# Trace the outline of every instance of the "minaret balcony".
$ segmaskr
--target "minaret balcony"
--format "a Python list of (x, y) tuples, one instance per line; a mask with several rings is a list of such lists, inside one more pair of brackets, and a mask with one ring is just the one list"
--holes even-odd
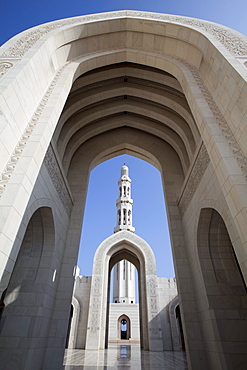
[(117, 225), (114, 229), (114, 233), (118, 232), (119, 231), (124, 230), (129, 231), (134, 233), (135, 232), (135, 228), (133, 226), (129, 225)]
[(117, 205), (119, 205), (121, 203), (127, 203), (133, 205), (133, 199), (129, 199), (128, 197), (121, 197), (117, 199), (116, 204)]

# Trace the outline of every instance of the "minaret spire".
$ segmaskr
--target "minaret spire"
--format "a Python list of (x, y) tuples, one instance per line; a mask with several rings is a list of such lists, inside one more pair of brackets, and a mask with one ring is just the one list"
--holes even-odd
[(114, 229), (114, 233), (122, 230), (127, 230), (133, 232), (136, 230), (132, 225), (132, 209), (133, 201), (131, 198), (131, 180), (129, 177), (129, 170), (125, 163), (121, 169), (121, 176), (119, 180), (118, 179), (119, 196), (116, 202), (117, 210), (117, 225)]

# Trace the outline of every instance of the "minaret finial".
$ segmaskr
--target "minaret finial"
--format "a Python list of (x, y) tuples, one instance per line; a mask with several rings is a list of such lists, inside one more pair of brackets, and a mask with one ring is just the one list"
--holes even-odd
[(117, 225), (114, 229), (114, 233), (115, 232), (123, 230), (127, 230), (133, 232), (135, 231), (135, 229), (132, 225), (132, 207), (133, 201), (131, 198), (131, 180), (128, 175), (129, 170), (125, 163), (124, 164), (121, 169), (121, 176), (118, 182), (119, 192), (119, 196), (116, 202), (117, 210)]

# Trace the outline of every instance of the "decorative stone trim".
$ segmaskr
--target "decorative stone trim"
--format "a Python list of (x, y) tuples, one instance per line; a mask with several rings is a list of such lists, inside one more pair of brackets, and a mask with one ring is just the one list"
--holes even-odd
[(223, 44), (229, 52), (235, 56), (240, 56), (247, 55), (247, 42), (245, 42), (237, 35), (237, 31), (232, 31), (229, 29), (225, 28), (212, 22), (209, 22), (202, 20), (179, 16), (162, 14), (156, 13), (138, 12), (134, 12), (133, 16), (144, 18), (150, 18), (160, 20), (164, 20), (183, 24), (188, 25), (194, 26), (202, 29), (214, 36), (217, 40)]
[(181, 16), (170, 15), (155, 13), (132, 11), (121, 11), (117, 12), (113, 12), (90, 15), (52, 22), (51, 24), (43, 25), (39, 27), (38, 26), (33, 30), (27, 33), (18, 40), (7, 50), (0, 57), (23, 57), (26, 52), (43, 36), (53, 30), (63, 27), (75, 24), (84, 24), (91, 21), (104, 20), (115, 18), (133, 17), (146, 18), (153, 20), (161, 20), (179, 23), (187, 25), (191, 25), (202, 29), (214, 36), (219, 41), (225, 46), (227, 50), (235, 56), (242, 56), (247, 54), (247, 42), (245, 42), (235, 33), (223, 27), (213, 23)]
[(131, 232), (122, 230), (122, 231), (116, 233), (104, 240), (97, 250), (94, 259), (94, 266), (93, 268), (94, 274), (99, 275), (103, 274), (103, 270), (102, 261), (105, 255), (109, 249), (112, 245), (116, 245), (121, 242), (131, 243), (138, 246), (141, 251), (146, 255), (146, 275), (156, 275), (156, 266), (153, 254), (151, 248), (143, 239)]
[(247, 159), (241, 149), (232, 132), (211, 95), (200, 76), (196, 69), (187, 62), (183, 60), (183, 62), (189, 69), (192, 74), (206, 101), (215, 118), (217, 123), (221, 129), (222, 133), (228, 142), (228, 144), (234, 156), (237, 161), (244, 176), (247, 181)]
[(57, 191), (60, 199), (67, 213), (69, 217), (70, 216), (72, 209), (73, 203), (66, 185), (62, 174), (60, 168), (59, 164), (56, 158), (53, 150), (50, 144), (47, 151), (44, 159), (44, 163), (47, 169), (55, 188)]
[(6, 61), (2, 61), (4, 62), (0, 62), (0, 78), (6, 73), (7, 73), (10, 68), (13, 67), (13, 63), (11, 63)]
[(43, 98), (34, 113), (18, 143), (13, 152), (2, 173), (0, 173), (0, 199), (5, 188), (19, 160), (20, 156), (24, 149), (28, 140), (29, 140), (30, 136), (34, 129), (42, 113), (42, 112), (46, 105), (50, 96), (60, 77), (63, 71), (67, 66), (71, 62), (68, 62), (59, 69), (52, 81), (50, 85), (45, 93)]
[[(198, 72), (192, 65), (185, 61), (179, 58), (174, 58), (176, 59), (184, 64), (189, 69), (191, 73), (202, 93), (221, 130), (224, 136), (228, 142), (228, 144), (246, 180), (247, 180), (247, 159), (240, 147), (229, 127), (227, 123), (213, 99), (211, 95), (200, 76)], [(203, 145), (199, 153), (197, 158), (189, 180), (186, 185), (186, 188), (179, 202), (179, 206), (182, 217), (183, 216), (201, 180), (210, 160), (208, 154), (204, 145)]]
[(179, 207), (181, 215), (182, 216), (183, 216), (187, 209), (193, 197), (195, 192), (198, 187), (210, 161), (210, 159), (205, 146), (203, 143), (202, 145), (199, 152), (195, 162), (184, 190), (182, 195), (179, 201)]

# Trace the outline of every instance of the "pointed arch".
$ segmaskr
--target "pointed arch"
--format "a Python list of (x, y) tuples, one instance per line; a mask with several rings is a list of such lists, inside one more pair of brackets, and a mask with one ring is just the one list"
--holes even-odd
[[(155, 257), (151, 248), (142, 238), (128, 231), (119, 231), (103, 241), (96, 251), (94, 259), (91, 291), (90, 298), (90, 306), (86, 344), (86, 349), (104, 349), (105, 343), (108, 333), (106, 329), (108, 326), (106, 321), (109, 302), (109, 295), (110, 273), (112, 267), (118, 262), (124, 259), (134, 264), (138, 271), (139, 279), (140, 320), (141, 344), (144, 349), (159, 351), (163, 350), (160, 323), (158, 314), (159, 310), (159, 306), (156, 288), (157, 284)], [(157, 320), (152, 320), (155, 316)]]

